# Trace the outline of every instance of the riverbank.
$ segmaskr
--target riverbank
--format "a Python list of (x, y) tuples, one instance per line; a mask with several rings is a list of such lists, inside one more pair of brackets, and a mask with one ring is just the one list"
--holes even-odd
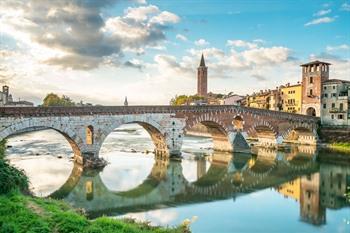
[(329, 144), (326, 146), (330, 149), (335, 150), (341, 152), (350, 153), (350, 143), (346, 143), (336, 142), (334, 143)]
[(81, 232), (94, 233), (110, 233), (114, 232), (131, 233), (190, 233), (189, 224), (186, 222), (175, 228), (168, 228), (151, 226), (147, 223), (137, 222), (131, 219), (114, 219), (106, 217), (101, 217), (90, 221), (84, 214), (84, 210), (76, 210), (63, 201), (46, 198), (40, 198), (31, 196), (28, 190), (28, 179), (25, 175), (24, 172), (13, 167), (4, 159), (5, 153), (5, 142), (0, 142), (0, 232), (4, 232), (8, 233), (13, 232), (17, 233), (34, 232), (38, 232), (42, 233), (46, 232), (75, 233)]
[(84, 215), (71, 207), (62, 201), (55, 200), (51, 199), (31, 197), (15, 192), (9, 194), (0, 196), (0, 232), (16, 232), (20, 233), (31, 232), (51, 232), (70, 233), (74, 232), (97, 233), (110, 233), (114, 232), (133, 233), (176, 233), (189, 232), (188, 227), (184, 225), (174, 228), (169, 228), (153, 227), (146, 223), (139, 223), (129, 219), (113, 219), (106, 217), (101, 217), (92, 221), (87, 219)]

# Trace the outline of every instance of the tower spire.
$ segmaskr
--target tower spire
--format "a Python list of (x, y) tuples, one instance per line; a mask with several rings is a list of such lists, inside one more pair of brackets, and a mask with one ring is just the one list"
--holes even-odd
[(203, 52), (201, 56), (200, 67), (205, 67), (205, 62)]
[(126, 95), (124, 102), (124, 106), (128, 106), (128, 102), (127, 97)]

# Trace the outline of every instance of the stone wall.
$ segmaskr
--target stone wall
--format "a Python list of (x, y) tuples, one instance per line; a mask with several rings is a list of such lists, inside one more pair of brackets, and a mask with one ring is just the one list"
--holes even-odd
[(319, 136), (320, 141), (325, 143), (340, 142), (350, 142), (350, 126), (344, 127), (339, 127), (333, 126), (331, 127), (323, 127), (320, 129)]

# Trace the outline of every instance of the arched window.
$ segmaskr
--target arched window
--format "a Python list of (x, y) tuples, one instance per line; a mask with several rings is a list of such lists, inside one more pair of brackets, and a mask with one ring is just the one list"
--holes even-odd
[(92, 145), (93, 144), (94, 132), (93, 126), (89, 125), (90, 126), (86, 127), (86, 142), (88, 145)]

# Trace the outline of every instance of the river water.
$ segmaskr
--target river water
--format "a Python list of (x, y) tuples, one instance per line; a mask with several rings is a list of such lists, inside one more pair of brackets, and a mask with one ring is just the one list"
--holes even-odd
[(46, 130), (19, 135), (8, 139), (7, 157), (12, 164), (24, 170), (29, 177), (33, 193), (38, 196), (47, 196), (62, 199), (77, 208), (83, 208), (91, 219), (104, 214), (114, 218), (130, 217), (156, 225), (171, 226), (180, 224), (185, 220), (191, 220), (191, 229), (194, 233), (211, 232), (215, 233), (236, 232), (350, 232), (350, 205), (344, 195), (350, 187), (350, 165), (346, 162), (331, 162), (330, 157), (338, 154), (318, 150), (310, 146), (295, 146), (288, 148), (283, 152), (260, 148), (254, 148), (255, 155), (218, 153), (212, 151), (212, 142), (210, 138), (184, 137), (183, 160), (169, 160), (148, 152), (153, 150), (153, 144), (147, 132), (137, 125), (131, 124), (117, 129), (108, 136), (99, 154), (110, 163), (101, 171), (84, 170), (72, 162), (72, 150), (64, 137), (52, 130)]

